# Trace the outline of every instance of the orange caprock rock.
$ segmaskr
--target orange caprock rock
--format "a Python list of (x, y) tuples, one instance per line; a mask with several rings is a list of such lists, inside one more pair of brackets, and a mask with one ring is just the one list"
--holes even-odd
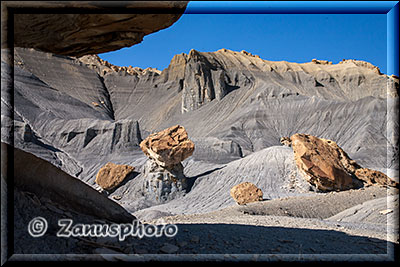
[(152, 134), (140, 143), (140, 146), (143, 152), (151, 159), (161, 166), (171, 166), (179, 163), (185, 159), (193, 154), (195, 147), (194, 143), (188, 138), (188, 135), (184, 127), (179, 125), (176, 125), (171, 127), (157, 133)]

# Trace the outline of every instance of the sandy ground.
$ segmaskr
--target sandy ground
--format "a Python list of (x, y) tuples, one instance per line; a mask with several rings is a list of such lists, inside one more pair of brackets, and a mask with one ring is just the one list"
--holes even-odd
[[(311, 229), (320, 229), (338, 231), (344, 232), (351, 235), (363, 236), (385, 240), (393, 242), (399, 242), (394, 230), (399, 227), (396, 224), (398, 217), (397, 213), (398, 207), (398, 197), (391, 203), (383, 201), (379, 207), (372, 200), (387, 200), (386, 196), (397, 196), (398, 190), (383, 188), (385, 187), (373, 186), (359, 190), (351, 190), (340, 192), (333, 192), (311, 196), (291, 197), (253, 203), (241, 206), (237, 205), (209, 213), (202, 214), (182, 215), (163, 217), (166, 222), (188, 224), (194, 223), (209, 224), (231, 224), (250, 225), (268, 227), (281, 227)], [(364, 214), (359, 214), (358, 218), (353, 218), (351, 222), (347, 222), (340, 217), (331, 219), (329, 217), (339, 214), (361, 203), (371, 203), (365, 208), (375, 214), (366, 223)], [(387, 231), (390, 227), (392, 231)]]
[[(178, 260), (218, 260), (273, 261), (277, 260), (304, 261), (316, 260), (341, 261), (394, 261), (399, 242), (398, 235), (398, 190), (390, 189), (384, 187), (374, 186), (359, 190), (351, 190), (310, 196), (291, 197), (249, 204), (244, 206), (235, 205), (220, 210), (207, 213), (170, 216), (161, 218), (164, 223), (177, 225), (179, 230), (176, 236), (161, 242), (158, 253), (154, 242), (149, 239), (143, 239), (141, 245), (135, 250), (138, 255), (115, 255), (111, 250), (97, 249), (103, 258), (117, 260), (131, 259)], [(160, 218), (149, 223), (160, 223)]]
[[(313, 197), (307, 196), (290, 197), (264, 201), (243, 206), (235, 205), (209, 213), (171, 216), (161, 218), (146, 223), (176, 225), (178, 230), (175, 236), (147, 237), (140, 238), (131, 236), (122, 241), (112, 237), (78, 237), (62, 238), (54, 236), (57, 230), (57, 220), (61, 218), (72, 218), (75, 223), (97, 223), (102, 222), (83, 215), (65, 211), (54, 203), (41, 200), (42, 204), (38, 206), (23, 194), (17, 192), (15, 211), (16, 231), (15, 236), (18, 241), (15, 245), (18, 259), (60, 260), (101, 259), (116, 261), (122, 260), (133, 261), (165, 260), (182, 261), (206, 260), (217, 261), (274, 261), (278, 260), (303, 261), (315, 260), (342, 261), (393, 261), (399, 244), (398, 233), (398, 190), (388, 189), (382, 187), (374, 186), (363, 189), (323, 194), (317, 194)], [(29, 221), (39, 214), (49, 221), (49, 231), (42, 238), (31, 238), (25, 229)]]
[[(381, 260), (389, 260), (393, 258), (395, 247), (399, 245), (398, 232), (398, 190), (388, 189), (382, 187), (374, 186), (365, 189), (319, 194), (313, 197), (292, 197), (250, 204), (242, 206), (237, 205), (209, 213), (163, 217), (166, 223), (173, 223), (178, 225), (182, 236), (191, 233), (188, 244), (198, 241), (199, 247), (187, 246), (179, 247), (183, 241), (177, 241), (177, 245), (180, 253), (221, 253), (248, 254), (259, 253), (264, 255), (259, 259), (272, 259), (272, 253), (280, 259), (293, 259), (298, 260), (299, 255), (304, 254), (304, 259), (330, 259), (335, 255), (335, 260), (346, 259), (369, 260), (377, 256)], [(341, 214), (356, 207), (358, 203), (363, 203), (363, 214), (367, 208), (369, 212), (369, 220), (360, 212), (358, 219), (353, 216), (350, 222), (343, 221), (344, 217), (332, 219), (329, 218), (336, 214)], [(391, 202), (382, 201), (390, 198)], [(376, 206), (377, 201), (382, 204)]]

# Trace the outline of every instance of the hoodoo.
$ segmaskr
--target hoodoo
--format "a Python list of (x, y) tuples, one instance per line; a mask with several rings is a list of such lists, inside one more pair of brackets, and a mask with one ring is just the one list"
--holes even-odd
[(164, 202), (173, 199), (186, 190), (187, 186), (187, 179), (184, 175), (182, 161), (193, 154), (195, 146), (193, 142), (188, 137), (186, 130), (181, 125), (176, 125), (159, 132), (150, 135), (140, 143), (140, 147), (149, 159), (144, 166), (144, 175), (145, 179), (143, 187), (144, 194), (152, 200), (159, 202)]

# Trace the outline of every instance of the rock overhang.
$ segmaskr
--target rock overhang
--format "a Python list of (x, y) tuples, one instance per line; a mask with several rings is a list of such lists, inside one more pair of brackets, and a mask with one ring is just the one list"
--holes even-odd
[[(46, 52), (77, 57), (89, 54), (95, 54), (107, 52), (131, 46), (140, 43), (145, 35), (161, 30), (170, 26), (178, 20), (186, 9), (188, 1), (165, 1), (147, 2), (143, 1), (127, 2), (81, 2), (69, 1), (67, 2), (5, 2), (2, 19), (2, 37), (8, 37), (2, 39), (2, 48), (8, 48), (12, 40), (15, 47), (34, 48)], [(14, 29), (13, 40), (8, 39), (11, 34), (7, 35), (7, 29)]]

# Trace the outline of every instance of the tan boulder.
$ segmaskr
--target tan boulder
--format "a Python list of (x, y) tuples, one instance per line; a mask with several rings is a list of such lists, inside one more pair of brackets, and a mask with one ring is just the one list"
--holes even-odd
[(296, 164), (299, 170), (304, 176), (307, 181), (321, 191), (343, 190), (360, 187), (363, 183), (370, 185), (374, 184), (394, 186), (399, 185), (381, 172), (363, 168), (348, 156), (346, 152), (341, 148), (334, 141), (305, 134), (296, 133), (290, 137), (291, 143), (294, 153)]
[(195, 147), (194, 143), (189, 139), (186, 131), (183, 126), (176, 125), (171, 127), (157, 133), (152, 134), (140, 143), (140, 146), (142, 150), (149, 158), (153, 160), (159, 165), (165, 167), (174, 165), (179, 163), (185, 159), (193, 154)]
[(95, 182), (102, 188), (106, 190), (110, 190), (113, 189), (123, 182), (126, 177), (135, 169), (134, 167), (127, 165), (121, 165), (115, 164), (111, 162), (108, 162), (107, 164), (100, 169), (96, 176), (96, 178)]
[(245, 182), (240, 184), (239, 184), (231, 188), (230, 193), (230, 194), (235, 201), (240, 205), (263, 200), (263, 194), (261, 189), (257, 187), (253, 184), (249, 182)]
[(354, 187), (352, 175), (345, 166), (351, 169), (355, 167), (352, 164), (356, 163), (346, 156), (348, 155), (333, 141), (326, 139), (320, 138), (305, 134), (295, 134), (291, 136), (291, 142), (297, 167), (309, 183), (315, 185), (317, 189), (322, 191), (341, 190), (349, 189)]
[(280, 143), (285, 146), (291, 147), (291, 142), (290, 137), (281, 137), (280, 139)]
[(358, 179), (363, 181), (364, 182), (368, 185), (372, 185), (376, 184), (395, 187), (399, 187), (399, 183), (391, 179), (385, 174), (379, 171), (373, 170), (366, 168), (360, 168), (355, 171), (355, 175)]

